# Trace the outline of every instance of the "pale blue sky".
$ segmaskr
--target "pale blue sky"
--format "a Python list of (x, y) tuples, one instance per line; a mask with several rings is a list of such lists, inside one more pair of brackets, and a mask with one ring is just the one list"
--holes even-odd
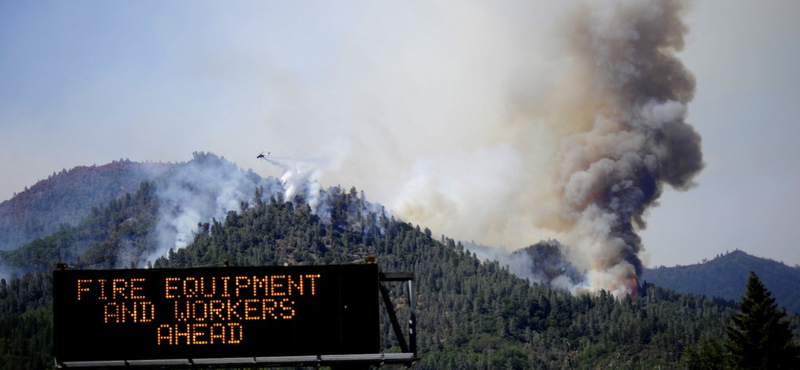
[[(521, 187), (501, 184), (516, 181), (515, 173), (538, 159), (519, 161), (503, 140), (514, 133), (500, 133), (521, 81), (533, 81), (524, 96), (543, 99), (549, 94), (547, 70), (560, 61), (558, 27), (565, 11), (559, 1), (280, 2), (128, 1), (0, 1), (0, 174), (0, 201), (66, 167), (106, 163), (122, 157), (137, 161), (184, 161), (195, 151), (212, 151), (263, 175), (276, 175), (278, 170), (254, 159), (263, 148), (288, 157), (326, 156), (330, 163), (320, 180), (325, 185), (357, 186), (371, 199), (391, 207), (419, 172), (449, 163), (447, 175), (479, 185), (465, 190), (452, 185), (454, 193), (470, 196), (499, 190), (497, 203), (513, 199)], [(800, 1), (761, 1), (698, 0), (685, 18), (690, 30), (681, 59), (697, 78), (697, 95), (688, 108), (688, 120), (702, 134), (706, 168), (697, 178), (698, 187), (686, 192), (667, 191), (649, 217), (649, 228), (642, 233), (651, 265), (690, 264), (736, 248), (793, 265), (800, 263), (800, 145)], [(536, 242), (523, 230), (503, 244), (514, 249)], [(474, 164), (474, 172), (459, 166), (452, 153)]]

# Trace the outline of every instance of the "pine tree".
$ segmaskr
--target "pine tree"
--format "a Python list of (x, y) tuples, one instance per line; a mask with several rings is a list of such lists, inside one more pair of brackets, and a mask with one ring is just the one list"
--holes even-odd
[(785, 309), (778, 310), (774, 299), (755, 273), (751, 270), (746, 289), (739, 304), (739, 311), (732, 316), (733, 324), (727, 327), (727, 333), (728, 337), (725, 345), (729, 352), (729, 364), (732, 369), (758, 370), (800, 369), (800, 349), (793, 342), (793, 335), (789, 327), (789, 322), (782, 319), (786, 316)]

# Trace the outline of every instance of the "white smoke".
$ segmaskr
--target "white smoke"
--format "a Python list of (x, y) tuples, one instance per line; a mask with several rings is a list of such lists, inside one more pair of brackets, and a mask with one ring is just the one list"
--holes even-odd
[[(224, 222), (229, 212), (241, 213), (255, 204), (256, 189), (260, 190), (262, 202), (267, 202), (273, 197), (278, 201), (307, 203), (313, 214), (318, 215), (324, 221), (329, 221), (331, 206), (328, 202), (328, 195), (316, 179), (327, 169), (336, 168), (335, 156), (330, 155), (326, 158), (299, 159), (265, 156), (264, 160), (284, 170), (279, 180), (273, 177), (263, 178), (251, 171), (245, 171), (225, 159), (209, 153), (195, 153), (192, 161), (177, 164), (155, 180), (156, 193), (160, 206), (155, 232), (157, 248), (147, 259), (151, 262), (159, 257), (167, 255), (169, 251), (182, 249), (193, 242), (203, 223)], [(373, 216), (383, 213), (381, 208), (362, 200), (365, 215), (371, 212)], [(338, 187), (331, 191), (339, 191)]]
[(312, 213), (316, 214), (321, 203), (321, 187), (318, 180), (327, 161), (320, 158), (310, 159), (296, 159), (266, 156), (261, 158), (282, 169), (283, 173), (280, 178), (284, 191), (284, 199), (291, 200), (300, 195), (306, 201), (311, 209)]
[[(507, 206), (521, 195), (515, 189), (507, 185), (520, 183), (524, 177), (524, 165), (513, 148), (507, 144), (501, 144), (494, 147), (469, 151), (458, 151), (429, 159), (421, 159), (414, 166), (408, 180), (400, 191), (398, 200), (391, 208), (405, 219), (415, 221), (435, 230), (468, 229), (489, 239), (494, 240), (508, 232), (508, 223), (518, 210)], [(496, 217), (504, 213), (509, 218), (502, 220)], [(475, 209), (481, 209), (480, 213), (475, 213)], [(465, 204), (464, 200), (469, 200), (469, 204)]]
[(177, 164), (169, 171), (156, 179), (156, 196), (161, 204), (156, 227), (157, 250), (149, 257), (150, 261), (167, 254), (170, 249), (177, 250), (185, 247), (193, 241), (200, 225), (215, 220), (223, 222), (230, 211), (239, 213), (253, 204), (253, 198), (256, 187), (266, 188), (264, 192), (268, 197), (271, 192), (276, 191), (276, 184), (262, 178), (254, 173), (241, 170), (232, 163), (212, 154), (196, 153), (194, 159), (188, 162)]
[(542, 277), (535, 272), (535, 267), (531, 259), (527, 258), (523, 255), (515, 255), (502, 248), (481, 245), (474, 242), (461, 242), (465, 249), (475, 254), (476, 258), (483, 261), (496, 261), (502, 266), (507, 267), (509, 271), (517, 276), (530, 281), (540, 283), (542, 282)]

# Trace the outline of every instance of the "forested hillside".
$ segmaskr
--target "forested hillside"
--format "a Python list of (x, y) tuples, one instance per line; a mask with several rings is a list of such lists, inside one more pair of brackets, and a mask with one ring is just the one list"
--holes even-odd
[(154, 241), (151, 235), (156, 224), (159, 203), (154, 194), (154, 183), (146, 181), (142, 183), (135, 192), (110, 201), (105, 207), (93, 207), (87, 217), (76, 226), (63, 224), (57, 231), (45, 237), (37, 239), (13, 251), (0, 251), (0, 262), (4, 262), (7, 273), (33, 270), (39, 272), (46, 272), (54, 267), (56, 262), (67, 262), (79, 268), (119, 268), (141, 266), (145, 256), (154, 250)]
[(738, 301), (744, 291), (749, 274), (751, 270), (757, 274), (773, 294), (779, 305), (796, 314), (800, 314), (800, 266), (791, 267), (779, 262), (763, 258), (756, 257), (739, 250), (735, 250), (702, 263), (685, 266), (661, 267), (645, 270), (642, 278), (654, 284), (673, 289), (679, 292), (704, 295), (710, 297), (718, 297), (730, 300)]
[[(380, 267), (386, 271), (412, 271), (416, 274), (415, 289), (421, 359), (419, 369), (585, 369), (604, 368), (627, 369), (654, 368), (681, 368), (683, 352), (705, 336), (722, 336), (732, 309), (726, 302), (679, 294), (651, 285), (642, 286), (639, 297), (618, 301), (608, 294), (573, 296), (516, 277), (496, 262), (481, 261), (450, 238), (433, 239), (430, 231), (369, 211), (354, 188), (347, 192), (335, 187), (326, 193), (331, 212), (329, 220), (324, 222), (303, 202), (285, 202), (281, 194), (269, 197), (253, 196), (253, 205), (240, 213), (230, 211), (224, 219), (200, 224), (196, 239), (188, 246), (155, 261), (158, 268), (220, 265), (227, 260), (232, 266), (301, 264), (360, 263), (365, 256), (377, 256)], [(69, 262), (74, 268), (123, 267), (119, 262), (125, 250), (154, 249), (148, 230), (156, 214), (153, 184), (145, 182), (135, 194), (116, 200), (92, 212), (90, 217), (76, 227), (65, 227), (49, 237), (35, 241), (19, 251), (6, 256), (9, 262), (35, 261), (30, 267), (47, 270), (58, 260)], [(51, 277), (48, 271), (30, 273), (0, 285), (0, 367), (9, 369), (50, 367), (51, 362)], [(393, 289), (401, 318), (409, 311), (401, 289)], [(387, 322), (382, 325), (385, 350), (396, 345)]]
[[(0, 258), (13, 278), (0, 279), (0, 369), (44, 368), (52, 365), (52, 270), (57, 262), (66, 262), (74, 269), (219, 266), (226, 262), (232, 266), (363, 263), (365, 256), (375, 256), (382, 271), (414, 271), (420, 354), (419, 369), (618, 369), (683, 368), (686, 351), (707, 338), (722, 338), (734, 308), (731, 301), (681, 294), (649, 284), (640, 287), (637, 295), (619, 300), (607, 293), (575, 296), (549, 287), (555, 277), (571, 275), (568, 264), (564, 266), (557, 241), (542, 242), (528, 248), (537, 283), (516, 276), (498, 262), (482, 260), (451, 238), (434, 238), (428, 229), (394, 219), (379, 206), (366, 201), (363, 193), (336, 187), (320, 190), (303, 189), (287, 200), (279, 182), (240, 170), (222, 157), (197, 152), (191, 162), (172, 165), (154, 180), (142, 182), (136, 189), (90, 209), (81, 221), (73, 225), (62, 223), (55, 231), (12, 251), (0, 251)], [(410, 312), (403, 285), (391, 288), (401, 318)], [(392, 330), (384, 316), (382, 325), (383, 349), (389, 352), (397, 349)], [(797, 316), (792, 316), (795, 334), (799, 327)], [(165, 250), (163, 257), (153, 258)]]
[[(361, 261), (366, 255), (377, 255), (380, 267), (387, 271), (412, 271), (416, 273), (418, 331), (423, 357), (419, 369), (542, 369), (610, 367), (615, 368), (650, 368), (659, 363), (679, 367), (682, 352), (704, 334), (723, 335), (725, 322), (730, 312), (729, 307), (695, 296), (680, 295), (651, 285), (643, 287), (641, 298), (618, 301), (608, 294), (575, 297), (519, 279), (495, 262), (481, 262), (451, 239), (434, 240), (428, 231), (379, 215), (378, 223), (359, 222), (370, 218), (364, 216), (323, 225), (302, 206), (296, 207), (289, 203), (269, 202), (240, 215), (230, 212), (224, 224), (202, 225), (209, 233), (200, 233), (193, 245), (156, 262), (157, 267), (221, 265), (225, 259), (235, 265), (327, 263), (351, 263)], [(336, 202), (343, 207), (355, 201), (345, 193)], [(402, 295), (394, 299), (403, 307)]]
[[(79, 222), (59, 224), (55, 231), (15, 249), (0, 252), (0, 271), (7, 275), (30, 270), (42, 271), (51, 267), (54, 260), (73, 261), (79, 266), (91, 266), (102, 268), (142, 267), (171, 248), (184, 246), (193, 239), (199, 222), (214, 219), (224, 219), (228, 211), (240, 212), (255, 202), (253, 198), (255, 190), (263, 194), (273, 194), (277, 179), (264, 179), (251, 171), (242, 171), (232, 163), (211, 153), (195, 152), (191, 161), (157, 166), (156, 170), (150, 171), (150, 180), (138, 183), (127, 192), (88, 209)], [(62, 191), (52, 189), (41, 192), (48, 198), (54, 198), (66, 204), (80, 203), (84, 194), (66, 194)], [(114, 177), (106, 167), (115, 168), (119, 161), (103, 167), (104, 176)], [(118, 177), (129, 178), (131, 171), (119, 170)], [(102, 187), (97, 196), (101, 198), (107, 188)], [(122, 167), (136, 168), (133, 164), (126, 163)], [(81, 213), (73, 208), (65, 207), (67, 211)], [(124, 181), (116, 180), (109, 183)]]
[(122, 160), (99, 166), (81, 166), (55, 173), (0, 204), (0, 250), (11, 250), (23, 245), (34, 239), (49, 235), (65, 225), (74, 226), (85, 218), (93, 207), (101, 207), (111, 200), (135, 191), (142, 181), (154, 178), (170, 165), (158, 163), (140, 163), (127, 160)]

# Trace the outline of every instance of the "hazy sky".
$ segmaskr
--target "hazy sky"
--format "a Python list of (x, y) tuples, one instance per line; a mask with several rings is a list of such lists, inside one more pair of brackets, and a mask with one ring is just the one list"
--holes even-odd
[[(0, 1), (0, 201), (66, 167), (106, 163), (123, 157), (136, 161), (186, 161), (193, 151), (210, 151), (264, 175), (279, 175), (278, 170), (254, 158), (264, 148), (281, 157), (323, 157), (327, 164), (318, 180), (325, 186), (339, 184), (364, 190), (368, 198), (422, 219), (452, 237), (499, 243), (512, 250), (554, 235), (527, 224), (540, 198), (532, 197), (559, 143), (551, 141), (553, 128), (529, 122), (549, 120), (542, 112), (553, 98), (581, 87), (565, 85), (561, 73), (570, 60), (562, 45), (569, 7), (558, 1), (314, 1), (304, 2), (170, 1)], [(697, 80), (696, 98), (688, 105), (688, 120), (702, 136), (706, 167), (696, 179), (697, 187), (685, 192), (667, 190), (647, 218), (648, 226), (642, 233), (650, 265), (690, 264), (736, 248), (793, 265), (800, 261), (800, 127), (800, 1), (707, 0), (696, 2), (684, 18), (689, 28), (685, 49), (678, 55)], [(508, 209), (509, 217), (496, 226), (489, 215)]]

